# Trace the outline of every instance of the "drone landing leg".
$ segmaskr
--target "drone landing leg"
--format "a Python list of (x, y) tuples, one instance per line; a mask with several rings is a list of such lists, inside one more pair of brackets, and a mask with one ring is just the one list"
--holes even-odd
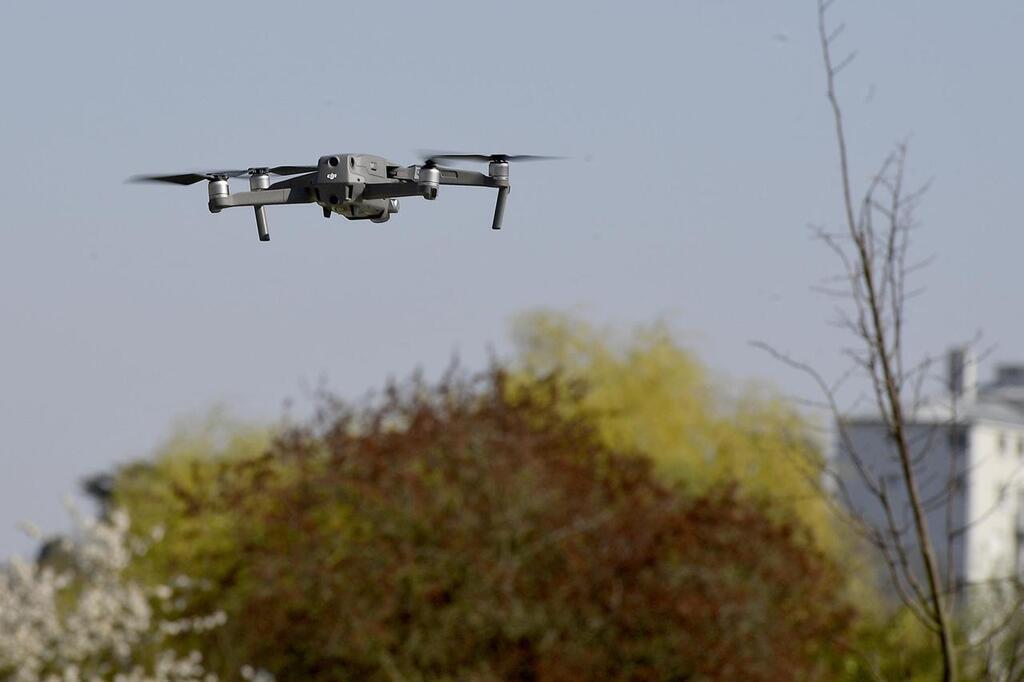
[(501, 229), (507, 197), (510, 188), (506, 186), (499, 187), (492, 225), (492, 230), (497, 230)]
[(267, 226), (264, 206), (260, 205), (254, 207), (254, 209), (257, 226), (260, 241), (270, 241), (270, 236)]

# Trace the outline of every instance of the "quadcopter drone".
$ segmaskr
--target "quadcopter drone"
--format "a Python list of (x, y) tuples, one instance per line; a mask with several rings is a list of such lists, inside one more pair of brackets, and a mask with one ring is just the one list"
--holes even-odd
[[(264, 207), (273, 205), (315, 203), (322, 207), (325, 219), (337, 213), (351, 220), (368, 220), (382, 224), (399, 211), (399, 198), (419, 195), (429, 200), (437, 199), (439, 185), (452, 185), (497, 188), (498, 194), (491, 229), (500, 230), (509, 189), (509, 162), (555, 159), (560, 157), (528, 155), (429, 154), (421, 164), (404, 167), (379, 156), (360, 154), (334, 154), (320, 157), (317, 166), (281, 166), (162, 175), (136, 176), (130, 180), (188, 185), (208, 180), (209, 212), (216, 213), (228, 207), (253, 206), (260, 241), (270, 240)], [(488, 173), (440, 166), (439, 161), (470, 162), (488, 162)], [(250, 191), (231, 194), (229, 179), (248, 176)], [(271, 184), (270, 176), (292, 176)]]

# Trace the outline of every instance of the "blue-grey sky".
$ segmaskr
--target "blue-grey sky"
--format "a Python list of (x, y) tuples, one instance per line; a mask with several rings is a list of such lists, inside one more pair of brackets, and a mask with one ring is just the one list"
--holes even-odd
[[(0, 556), (31, 547), (13, 527), (24, 518), (50, 529), (64, 526), (60, 499), (85, 475), (151, 451), (178, 417), (222, 402), (243, 416), (269, 419), (321, 377), (342, 394), (354, 395), (417, 366), (436, 370), (457, 350), (469, 366), (483, 363), (489, 344), (507, 350), (507, 321), (518, 311), (543, 306), (576, 310), (598, 323), (629, 325), (664, 318), (715, 371), (734, 379), (765, 379), (794, 394), (812, 387), (747, 344), (761, 338), (838, 373), (840, 336), (826, 325), (833, 304), (808, 289), (836, 268), (828, 253), (808, 238), (807, 223), (834, 224), (840, 219), (835, 150), (816, 41), (814, 2), (688, 2), (214, 3), (12, 3), (0, 25), (0, 232)], [(857, 49), (859, 57), (841, 76), (856, 180), (865, 178), (891, 144), (909, 135), (911, 178), (935, 181), (921, 211), (915, 250), (937, 260), (919, 279), (928, 290), (911, 308), (910, 352), (935, 352), (982, 329), (998, 360), (1024, 359), (1020, 274), (1024, 239), (1020, 208), (1024, 105), (1019, 73), (1024, 59), (1024, 4), (1009, 0), (976, 3), (838, 0), (832, 14), (848, 24), (839, 50)], [(203, 184), (187, 188), (123, 184), (134, 173), (271, 164), (307, 164), (330, 152), (369, 152), (410, 164), (418, 148), (567, 155), (567, 162), (515, 166), (505, 231), (489, 230), (493, 193), (445, 187), (436, 203), (410, 199), (388, 225), (322, 219), (316, 206), (267, 209), (273, 241), (260, 244), (248, 209), (208, 214)]]

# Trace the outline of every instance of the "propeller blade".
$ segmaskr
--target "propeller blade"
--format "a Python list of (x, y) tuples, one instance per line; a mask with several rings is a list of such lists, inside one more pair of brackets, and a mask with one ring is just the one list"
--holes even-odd
[(271, 174), (279, 175), (283, 176), (303, 174), (318, 171), (318, 166), (305, 166), (281, 165), (279, 166), (275, 166), (268, 169)]
[(435, 163), (439, 161), (471, 161), (485, 163), (489, 162), (534, 161), (557, 160), (566, 158), (560, 156), (493, 154), (489, 155), (477, 154), (468, 154), (433, 152), (423, 152), (423, 156), (428, 163)]
[(219, 178), (232, 178), (248, 175), (249, 170), (242, 170), (235, 169), (231, 170), (219, 170), (196, 173), (188, 173), (169, 175), (140, 175), (132, 176), (128, 181), (135, 182), (159, 182), (183, 185), (189, 185), (194, 184), (203, 180), (213, 180)]
[(272, 167), (253, 167), (243, 170), (239, 169), (219, 170), (168, 175), (137, 175), (129, 178), (129, 182), (157, 182), (184, 185), (190, 185), (205, 180), (213, 180), (219, 178), (236, 178), (262, 172), (281, 176), (298, 175), (317, 171), (317, 166), (303, 166), (281, 165)]
[(160, 182), (181, 185), (190, 185), (206, 179), (208, 177), (202, 174), (188, 173), (189, 174), (171, 175), (138, 175), (130, 177), (128, 182)]
[(568, 158), (563, 156), (543, 155), (509, 155), (504, 158), (509, 161), (515, 161), (519, 162), (526, 161), (537, 161), (560, 160)]

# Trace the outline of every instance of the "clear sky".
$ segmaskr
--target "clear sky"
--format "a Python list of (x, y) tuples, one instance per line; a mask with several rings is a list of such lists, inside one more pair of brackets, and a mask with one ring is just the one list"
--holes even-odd
[[(51, 530), (63, 527), (62, 495), (74, 492), (81, 477), (151, 451), (177, 417), (223, 403), (242, 416), (271, 419), (320, 378), (341, 394), (354, 395), (415, 367), (440, 368), (457, 350), (468, 365), (481, 365), (490, 346), (507, 350), (507, 322), (515, 312), (540, 306), (574, 310), (599, 323), (629, 325), (663, 318), (714, 370), (734, 379), (764, 379), (798, 395), (812, 387), (747, 344), (761, 338), (837, 374), (841, 337), (826, 324), (833, 304), (808, 288), (836, 270), (829, 254), (808, 238), (808, 223), (833, 224), (840, 218), (834, 145), (816, 39), (814, 0), (776, 2), (691, 0), (674, 2), (216, 3), (11, 3), (0, 26), (0, 491), (0, 557), (31, 547), (14, 528), (24, 518)], [(832, 16), (848, 23), (840, 47), (860, 54), (842, 76), (856, 180), (864, 179), (892, 143), (911, 137), (911, 178), (933, 181), (914, 249), (937, 260), (919, 279), (928, 290), (911, 308), (911, 353), (937, 353), (980, 329), (998, 349), (990, 361), (1024, 359), (1024, 318), (1021, 314), (1022, 194), (1024, 3), (1008, 0), (981, 3), (837, 0)], [(125, 185), (130, 174), (270, 164), (308, 164), (331, 152), (368, 152), (410, 164), (420, 148), (567, 155), (567, 162), (515, 166), (504, 232), (489, 230), (493, 192), (444, 187), (437, 202), (409, 199), (388, 225), (322, 219), (316, 206), (268, 208), (272, 242), (259, 243), (249, 209), (208, 214), (204, 187)]]

